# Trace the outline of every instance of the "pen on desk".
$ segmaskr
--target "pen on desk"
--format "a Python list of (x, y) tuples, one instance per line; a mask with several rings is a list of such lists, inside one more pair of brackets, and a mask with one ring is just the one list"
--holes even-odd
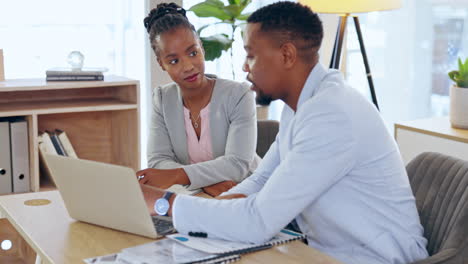
[(188, 231), (188, 235), (194, 237), (206, 238), (208, 237), (207, 233), (203, 232), (194, 232), (190, 231), (189, 233)]

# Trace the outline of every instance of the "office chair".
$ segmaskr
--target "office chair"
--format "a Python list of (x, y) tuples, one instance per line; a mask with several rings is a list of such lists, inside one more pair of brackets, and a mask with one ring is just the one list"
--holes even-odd
[(257, 146), (256, 151), (258, 155), (259, 155), (262, 159), (274, 141), (275, 141), (279, 128), (279, 122), (274, 120), (258, 120), (257, 123)]
[(410, 181), (411, 186), (416, 199), (416, 203), (421, 222), (424, 228), (424, 235), (428, 241), (427, 247), (430, 257), (426, 259), (411, 263), (414, 264), (459, 264), (468, 263), (468, 161), (463, 160), (438, 153), (427, 152), (419, 155), (410, 162), (406, 167)]

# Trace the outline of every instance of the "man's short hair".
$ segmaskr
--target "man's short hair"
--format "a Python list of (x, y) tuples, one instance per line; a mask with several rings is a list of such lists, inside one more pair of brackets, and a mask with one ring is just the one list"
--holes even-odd
[(260, 30), (269, 34), (281, 44), (288, 42), (293, 42), (299, 50), (301, 50), (307, 53), (307, 50), (313, 49), (317, 51), (321, 44), (323, 36), (323, 30), (322, 23), (317, 14), (313, 12), (310, 8), (298, 3), (290, 2), (278, 2), (273, 4), (268, 5), (257, 10), (251, 14), (247, 21), (249, 23), (261, 23)]

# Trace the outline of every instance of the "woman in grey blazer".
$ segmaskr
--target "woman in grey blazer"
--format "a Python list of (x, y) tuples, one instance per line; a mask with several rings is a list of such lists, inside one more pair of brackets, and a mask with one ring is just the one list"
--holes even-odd
[[(256, 145), (256, 111), (253, 93), (247, 83), (240, 83), (204, 74), (204, 52), (200, 41), (193, 27), (185, 16), (185, 10), (173, 3), (169, 4), (159, 4), (145, 19), (145, 25), (150, 35), (150, 40), (158, 61), (163, 70), (167, 71), (174, 83), (153, 89), (153, 110), (148, 145), (148, 169), (137, 172), (140, 182), (162, 188), (167, 188), (174, 184), (188, 184), (190, 189), (211, 186), (212, 194), (216, 195), (234, 185), (228, 182), (240, 182), (256, 168), (259, 158), (255, 153)], [(190, 160), (194, 154), (189, 151), (188, 144), (194, 140), (192, 129), (196, 132), (196, 140), (205, 140), (209, 144), (200, 144), (201, 148), (210, 148), (203, 151), (210, 153), (211, 160), (191, 164)], [(210, 138), (203, 138), (202, 128), (209, 129)], [(209, 114), (201, 118), (203, 109), (209, 109)], [(189, 119), (184, 117), (184, 108), (190, 112)]]

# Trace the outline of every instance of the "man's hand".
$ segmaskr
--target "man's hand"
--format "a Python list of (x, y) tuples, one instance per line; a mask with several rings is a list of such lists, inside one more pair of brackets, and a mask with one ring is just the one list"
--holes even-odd
[(231, 181), (224, 181), (208, 186), (204, 187), (203, 190), (206, 193), (214, 197), (215, 197), (237, 185), (235, 182)]
[(160, 169), (147, 168), (143, 170), (136, 172), (136, 176), (140, 183), (150, 185), (159, 188), (166, 189), (170, 187), (175, 184), (182, 184), (186, 185), (190, 184), (190, 180), (185, 172), (182, 168), (164, 170)]
[(232, 194), (216, 197), (214, 198), (220, 200), (225, 199), (231, 199), (246, 198), (247, 196), (243, 194), (239, 193), (234, 193), (236, 194)]
[[(156, 200), (164, 196), (165, 190), (157, 188), (147, 185), (144, 184), (140, 184), (141, 189), (148, 209), (151, 215), (156, 215), (156, 213), (154, 209), (154, 207)], [(172, 205), (177, 194), (173, 194), (169, 200), (170, 208), (168, 212), (168, 216), (172, 216)]]

